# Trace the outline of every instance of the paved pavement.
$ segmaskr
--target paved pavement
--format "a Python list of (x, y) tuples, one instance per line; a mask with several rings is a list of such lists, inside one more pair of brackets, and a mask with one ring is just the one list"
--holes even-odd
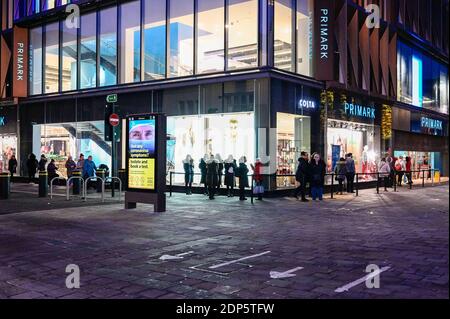
[[(359, 198), (345, 195), (319, 202), (302, 203), (290, 198), (269, 199), (253, 204), (224, 197), (209, 202), (205, 196), (176, 194), (168, 200), (168, 211), (164, 213), (152, 213), (152, 206), (139, 205), (137, 209), (126, 211), (120, 204), (99, 205), (80, 208), (72, 207), (13, 213), (0, 216), (0, 298), (296, 298), (448, 298), (449, 186), (445, 185), (437, 187), (376, 194), (373, 190), (361, 191)], [(380, 275), (380, 288), (368, 289), (361, 278), (367, 275), (365, 267), (374, 263), (383, 271)], [(70, 263), (80, 267), (81, 285), (79, 289), (66, 289), (66, 267)], [(270, 274), (284, 277), (290, 269), (295, 276), (283, 278), (271, 278)], [(0, 210), (7, 205), (3, 200)]]

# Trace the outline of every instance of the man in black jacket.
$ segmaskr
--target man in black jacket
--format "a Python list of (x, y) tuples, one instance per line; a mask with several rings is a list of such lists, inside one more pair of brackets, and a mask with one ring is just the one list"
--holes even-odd
[(306, 186), (309, 177), (309, 173), (308, 154), (305, 152), (301, 152), (301, 156), (298, 160), (299, 164), (296, 171), (296, 180), (299, 184), (295, 191), (294, 195), (298, 200), (298, 195), (300, 192), (301, 196), (301, 200), (302, 202), (306, 202), (308, 201), (305, 196)]

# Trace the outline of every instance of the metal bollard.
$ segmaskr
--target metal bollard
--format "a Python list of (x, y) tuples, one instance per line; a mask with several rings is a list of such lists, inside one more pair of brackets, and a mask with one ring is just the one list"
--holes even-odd
[(0, 173), (0, 199), (9, 199), (10, 197), (10, 177), (9, 173)]
[[(80, 187), (81, 182), (80, 179), (76, 178), (75, 178), (71, 180), (73, 184), (72, 191), (73, 195), (80, 195), (81, 185)], [(81, 177), (81, 172), (79, 171), (74, 171), (72, 174), (73, 177)]]
[(48, 195), (48, 175), (47, 171), (39, 171), (39, 197), (47, 197)]
[(96, 176), (99, 177), (96, 181), (96, 187), (97, 193), (101, 193), (103, 190), (103, 181), (105, 178), (106, 174), (105, 170), (96, 170)]

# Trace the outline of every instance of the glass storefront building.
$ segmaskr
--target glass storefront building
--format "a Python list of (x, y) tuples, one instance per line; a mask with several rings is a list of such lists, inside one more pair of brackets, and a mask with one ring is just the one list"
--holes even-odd
[[(432, 147), (448, 136), (448, 64), (421, 48), (399, 38), (390, 54), (394, 58), (394, 72), (388, 73), (389, 86), (382, 86), (381, 75), (386, 76), (385, 70), (376, 69), (382, 64), (382, 47), (364, 52), (353, 51), (363, 48), (364, 33), (357, 39), (339, 33), (340, 24), (330, 22), (331, 31), (324, 36), (320, 14), (325, 1), (303, 0), (172, 0), (77, 1), (49, 0), (1, 1), (2, 5), (12, 2), (13, 17), (2, 18), (3, 31), (16, 24), (28, 32), (26, 92), (19, 100), (15, 109), (21, 125), (7, 132), (0, 127), (0, 146), (19, 155), (21, 173), (26, 174), (24, 164), (28, 153), (44, 154), (56, 160), (64, 177), (64, 162), (69, 155), (77, 159), (80, 153), (93, 156), (96, 163), (111, 166), (111, 143), (105, 141), (104, 107), (106, 94), (117, 93), (121, 116), (150, 112), (167, 113), (167, 171), (183, 172), (182, 160), (189, 154), (195, 159), (195, 171), (199, 172), (199, 160), (206, 154), (220, 154), (222, 158), (246, 156), (251, 164), (258, 157), (269, 164), (264, 168), (266, 174), (294, 175), (301, 151), (320, 153), (327, 164), (327, 171), (331, 172), (340, 157), (352, 152), (362, 181), (371, 179), (379, 161), (386, 153), (407, 152), (440, 159), (442, 170), (448, 174), (448, 149)], [(348, 21), (340, 21), (346, 34), (353, 30), (350, 21), (363, 21), (363, 4), (359, 1), (338, 2), (348, 6)], [(334, 63), (330, 68), (331, 78), (324, 77), (320, 66), (328, 62), (323, 60), (321, 40), (345, 44), (332, 49), (329, 57)], [(416, 116), (440, 120), (444, 123), (442, 130), (436, 133), (417, 126)], [(275, 178), (270, 188), (294, 187), (295, 181), (291, 176)], [(78, 20), (66, 20), (65, 7), (71, 4), (79, 4), (80, 16)], [(399, 141), (407, 140), (423, 146), (410, 149)], [(119, 149), (119, 167), (124, 165), (124, 149)], [(367, 56), (377, 49), (381, 53), (376, 57)], [(175, 177), (177, 183), (184, 179), (181, 174)], [(375, 87), (382, 87), (378, 93), (372, 93)], [(389, 20), (384, 9), (384, 20)]]

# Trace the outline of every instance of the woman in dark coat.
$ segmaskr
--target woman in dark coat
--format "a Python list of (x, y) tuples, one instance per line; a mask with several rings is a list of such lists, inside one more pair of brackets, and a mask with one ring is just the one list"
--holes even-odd
[(229, 155), (227, 159), (224, 162), (225, 176), (224, 183), (227, 189), (227, 196), (230, 197), (234, 196), (233, 193), (235, 182), (235, 175), (237, 168), (235, 160), (234, 160), (232, 155)]
[(312, 197), (313, 201), (317, 198), (322, 201), (323, 198), (323, 190), (325, 179), (326, 167), (325, 162), (321, 159), (319, 154), (315, 153), (310, 163), (311, 180), (310, 181)]
[(194, 170), (194, 162), (191, 156), (187, 155), (185, 160), (183, 160), (183, 166), (185, 174), (185, 185), (186, 195), (192, 195), (192, 186)]
[(43, 155), (42, 153), (41, 158), (38, 164), (38, 170), (41, 171), (45, 171), (46, 169), (47, 158), (46, 158), (44, 154)]
[(249, 171), (247, 167), (246, 162), (247, 160), (245, 156), (242, 156), (239, 160), (238, 176), (239, 178), (239, 193), (240, 195), (239, 200), (247, 200), (247, 198), (245, 198), (245, 187), (249, 187), (248, 178), (248, 173)]
[(29, 183), (31, 183), (36, 173), (38, 165), (38, 162), (35, 155), (32, 153), (31, 153), (26, 163), (28, 174), (29, 179)]
[(218, 171), (219, 167), (219, 163), (218, 162), (214, 157), (212, 154), (210, 158), (206, 163), (207, 172), (206, 175), (206, 184), (208, 188), (209, 199), (214, 199), (214, 195), (217, 187), (219, 175)]
[(201, 179), (200, 184), (203, 184), (204, 186), (204, 195), (206, 195), (208, 194), (207, 190), (206, 179), (207, 168), (206, 167), (206, 160), (208, 160), (208, 157), (205, 153), (204, 158), (200, 159), (199, 167), (201, 174)]
[(16, 159), (15, 155), (12, 155), (11, 159), (9, 159), (8, 164), (8, 169), (10, 173), (10, 174), (12, 178), (15, 172), (16, 174), (18, 163)]

